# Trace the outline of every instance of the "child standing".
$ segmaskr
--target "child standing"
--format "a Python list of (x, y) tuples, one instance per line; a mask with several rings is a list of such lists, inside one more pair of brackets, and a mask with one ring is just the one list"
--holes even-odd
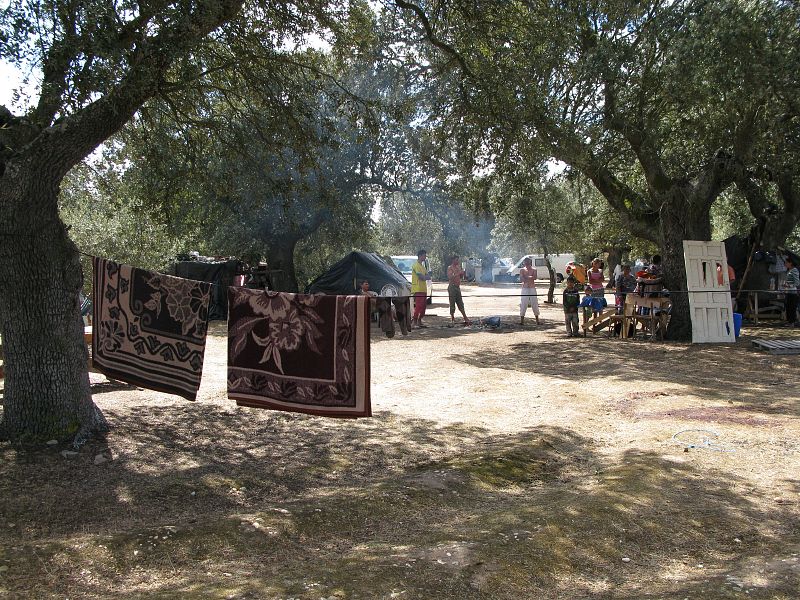
[(564, 311), (566, 328), (568, 337), (574, 337), (579, 335), (579, 324), (578, 309), (580, 302), (580, 297), (579, 292), (576, 286), (576, 279), (571, 276), (567, 278), (566, 287), (563, 292), (562, 301)]

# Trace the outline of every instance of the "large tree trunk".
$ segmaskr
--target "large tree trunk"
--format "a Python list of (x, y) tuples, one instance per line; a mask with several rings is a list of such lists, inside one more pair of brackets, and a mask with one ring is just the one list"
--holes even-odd
[(13, 178), (6, 173), (2, 190), (3, 235), (0, 241), (0, 329), (3, 339), (6, 373), (2, 430), (5, 437), (16, 443), (38, 443), (53, 439), (63, 441), (72, 439), (77, 446), (94, 432), (106, 429), (105, 420), (92, 401), (87, 369), (88, 353), (83, 337), (83, 324), (80, 316), (79, 293), (83, 279), (78, 253), (57, 213), (56, 204), (57, 182), (50, 181), (46, 173), (20, 174)]
[(622, 261), (623, 253), (629, 251), (629, 248), (624, 248), (616, 246), (610, 246), (605, 249), (608, 254), (607, 265), (609, 276), (609, 281), (606, 287), (610, 288), (615, 286), (614, 276), (613, 275), (616, 268)]
[(293, 237), (289, 238), (278, 238), (274, 239), (267, 249), (266, 258), (273, 290), (284, 292), (290, 292), (294, 293), (298, 292), (298, 288), (294, 260), (294, 254), (298, 239)]
[(692, 191), (675, 187), (662, 204), (660, 230), (662, 255), (664, 270), (664, 285), (671, 292), (672, 310), (667, 336), (670, 340), (681, 341), (691, 341), (692, 330), (683, 247), (683, 240), (710, 240), (711, 229), (710, 224), (710, 209), (700, 202), (687, 201)]

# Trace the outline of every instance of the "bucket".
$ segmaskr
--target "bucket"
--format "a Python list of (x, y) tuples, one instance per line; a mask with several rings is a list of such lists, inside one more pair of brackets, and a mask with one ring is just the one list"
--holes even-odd
[(740, 334), (743, 318), (742, 314), (734, 312), (733, 315), (734, 332), (735, 338), (739, 338)]

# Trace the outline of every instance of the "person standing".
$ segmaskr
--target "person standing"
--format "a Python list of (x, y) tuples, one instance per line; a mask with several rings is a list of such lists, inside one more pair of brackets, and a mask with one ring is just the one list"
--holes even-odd
[(605, 294), (603, 283), (605, 281), (602, 269), (602, 264), (599, 258), (592, 259), (591, 267), (587, 272), (587, 283), (591, 288), (593, 297), (603, 298)]
[(569, 276), (566, 281), (566, 287), (562, 296), (562, 301), (565, 318), (565, 323), (568, 337), (575, 337), (579, 335), (579, 323), (578, 310), (580, 302), (580, 293), (576, 286), (577, 281), (574, 277)]
[(465, 327), (470, 325), (470, 321), (466, 315), (460, 285), (466, 275), (460, 263), (460, 256), (454, 255), (447, 269), (448, 285), (448, 292), (450, 308), (451, 323), (455, 322), (454, 316), (456, 305), (463, 316)]
[(800, 275), (792, 257), (786, 257), (785, 262), (787, 273), (785, 281), (783, 285), (786, 300), (785, 303), (787, 326), (798, 326), (797, 317), (798, 291), (798, 287), (800, 287)]
[(422, 249), (417, 252), (417, 260), (411, 267), (412, 274), (411, 291), (415, 301), (414, 313), (412, 319), (412, 325), (421, 328), (426, 328), (422, 321), (426, 311), (427, 293), (427, 281), (431, 280), (431, 274), (426, 268), (424, 264), (427, 258), (427, 254), (426, 250)]
[(631, 269), (630, 265), (626, 264), (622, 266), (622, 270), (619, 276), (617, 276), (615, 283), (615, 294), (617, 313), (622, 314), (627, 294), (635, 292), (637, 285), (636, 278), (631, 275)]
[(537, 271), (532, 265), (532, 259), (528, 257), (524, 259), (523, 266), (519, 273), (522, 286), (520, 304), (520, 324), (524, 325), (525, 316), (528, 306), (530, 306), (535, 317), (536, 323), (540, 324), (539, 317), (540, 312), (538, 302), (538, 296), (535, 284), (537, 276)]

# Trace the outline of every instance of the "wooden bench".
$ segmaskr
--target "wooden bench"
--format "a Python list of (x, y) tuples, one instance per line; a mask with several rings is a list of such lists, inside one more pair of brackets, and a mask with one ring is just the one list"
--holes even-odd
[(611, 324), (611, 317), (615, 315), (616, 309), (614, 308), (606, 308), (597, 316), (587, 320), (585, 320), (582, 326), (584, 335), (585, 336), (590, 329), (593, 334), (610, 326)]

